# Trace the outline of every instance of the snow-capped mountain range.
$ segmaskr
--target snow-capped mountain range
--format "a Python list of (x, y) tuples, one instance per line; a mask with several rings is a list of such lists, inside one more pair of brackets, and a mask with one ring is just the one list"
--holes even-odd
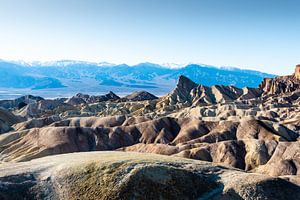
[(139, 90), (146, 90), (155, 94), (162, 94), (170, 91), (175, 86), (178, 76), (184, 75), (197, 83), (209, 86), (214, 85), (233, 85), (239, 87), (257, 87), (264, 77), (274, 77), (274, 75), (264, 73), (256, 71), (239, 69), (230, 67), (218, 67), (201, 64), (175, 64), (167, 63), (163, 64), (143, 63), (131, 66), (124, 64), (115, 64), (104, 62), (97, 63), (91, 62), (69, 60), (65, 60), (50, 62), (36, 62), (8, 61), (0, 60), (0, 89), (19, 91), (24, 90), (29, 90), (34, 93), (43, 93), (44, 90), (59, 91), (63, 94), (67, 94), (67, 92), (106, 92), (110, 90), (118, 92), (129, 92)]

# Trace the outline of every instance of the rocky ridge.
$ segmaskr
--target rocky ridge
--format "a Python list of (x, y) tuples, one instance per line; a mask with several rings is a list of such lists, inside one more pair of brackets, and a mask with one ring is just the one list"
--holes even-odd
[(260, 90), (261, 88), (263, 90), (265, 94), (272, 94), (270, 95), (279, 94), (290, 93), (292, 92), (299, 91), (300, 85), (300, 65), (297, 65), (295, 69), (295, 71), (293, 75), (289, 76), (284, 76), (273, 78), (265, 78), (260, 86)]
[(124, 97), (123, 99), (126, 101), (137, 101), (152, 100), (158, 99), (159, 98), (154, 95), (145, 91), (138, 91)]
[(0, 134), (2, 133), (9, 132), (7, 131), (13, 130), (11, 126), (14, 124), (16, 124), (22, 121), (23, 119), (0, 107)]
[(101, 102), (108, 101), (114, 101), (120, 99), (120, 97), (116, 95), (116, 94), (111, 91), (107, 94), (98, 96), (91, 96), (87, 94), (85, 94), (79, 93), (72, 97), (66, 100), (65, 103), (75, 106), (81, 104), (89, 104)]

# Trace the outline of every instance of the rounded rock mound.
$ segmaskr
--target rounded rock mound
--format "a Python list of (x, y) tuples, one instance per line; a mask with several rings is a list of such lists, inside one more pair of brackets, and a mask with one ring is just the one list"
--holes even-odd
[(245, 173), (231, 168), (227, 168), (200, 161), (195, 161), (187, 159), (179, 159), (175, 157), (163, 156), (152, 154), (112, 152), (89, 152), (87, 153), (77, 153), (46, 157), (29, 162), (15, 163), (5, 163), (0, 166), (0, 199), (77, 199), (120, 199), (124, 200), (135, 199), (224, 199), (285, 199), (288, 195), (290, 199), (296, 199), (300, 194), (300, 188), (297, 186), (282, 179), (274, 178), (262, 175)]

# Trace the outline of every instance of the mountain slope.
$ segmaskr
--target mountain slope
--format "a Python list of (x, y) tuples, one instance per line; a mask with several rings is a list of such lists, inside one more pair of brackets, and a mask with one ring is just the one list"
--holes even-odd
[(64, 87), (61, 82), (57, 79), (53, 77), (47, 76), (42, 76), (37, 73), (37, 74), (30, 73), (31, 69), (27, 67), (6, 62), (0, 62), (0, 87), (17, 88), (28, 88), (37, 89), (56, 88), (60, 88)]
[[(193, 64), (178, 68), (170, 68), (155, 64), (149, 63), (142, 63), (137, 65), (131, 66), (125, 64), (115, 65), (108, 63), (94, 63), (75, 61), (62, 61), (43, 63), (29, 63), (31, 64), (11, 62), (0, 61), (0, 88), (21, 88), (35, 90), (58, 88), (62, 95), (66, 95), (66, 93), (72, 91), (72, 93), (81, 92), (90, 93), (92, 92), (105, 93), (112, 90), (118, 93), (124, 91), (125, 87), (128, 93), (138, 90), (145, 89), (150, 92), (159, 95), (168, 92), (176, 85), (176, 81), (179, 75), (184, 75), (196, 83), (209, 86), (216, 85), (232, 85), (238, 87), (257, 87), (264, 78), (271, 78), (275, 76), (255, 71), (247, 70), (243, 70), (235, 68), (219, 68), (211, 66)], [(41, 95), (36, 90), (30, 94)]]

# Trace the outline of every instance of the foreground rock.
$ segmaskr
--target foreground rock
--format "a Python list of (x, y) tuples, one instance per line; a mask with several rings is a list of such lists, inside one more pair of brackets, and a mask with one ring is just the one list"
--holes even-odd
[(0, 199), (8, 200), (21, 199), (127, 199), (170, 199), (254, 199), (287, 199), (297, 199), (300, 195), (300, 188), (297, 186), (284, 180), (256, 174), (248, 174), (237, 170), (214, 165), (204, 162), (176, 158), (149, 154), (129, 153), (107, 152), (92, 152), (88, 153), (65, 154), (57, 156), (47, 157), (29, 162), (19, 163), (4, 164), (0, 166)]

